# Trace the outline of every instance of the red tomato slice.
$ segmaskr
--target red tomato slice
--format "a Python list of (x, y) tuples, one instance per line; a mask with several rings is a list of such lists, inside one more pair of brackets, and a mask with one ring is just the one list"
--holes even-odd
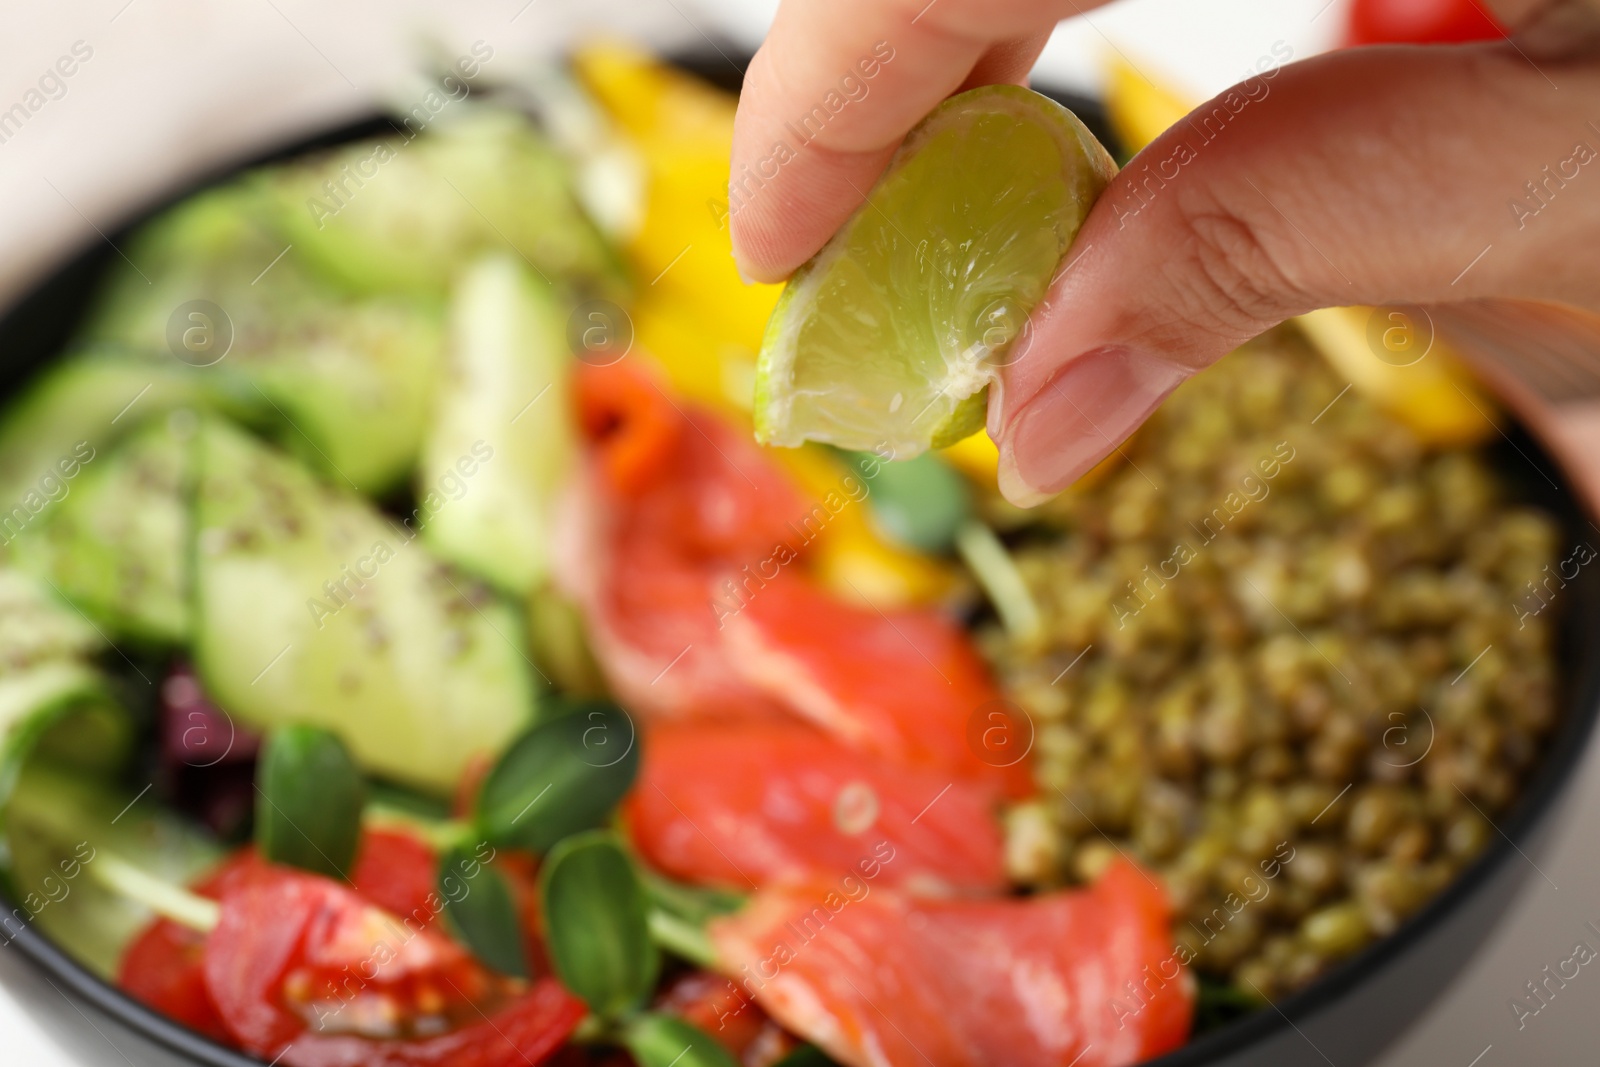
[(430, 929), (393, 916), (330, 879), (276, 867), (222, 893), (220, 922), (205, 940), (204, 979), (216, 1010), (233, 1039), (245, 1049), (294, 1067), (508, 1067), (539, 1062), (561, 1045), (586, 1012), (582, 1004), (549, 979), (521, 992), (521, 984), (493, 976), (455, 943)]
[(837, 879), (942, 892), (1001, 891), (1005, 885), (1001, 836), (990, 791), (937, 770), (899, 765), (853, 751), (799, 723), (753, 724), (659, 724), (650, 731), (640, 779), (627, 801), (628, 826), (635, 845), (653, 866), (682, 880), (743, 890), (787, 882), (825, 883)]
[(1508, 35), (1482, 5), (1480, 0), (1356, 0), (1350, 9), (1348, 38), (1349, 44), (1405, 43), (1453, 43), (1503, 39)]
[[(117, 984), (137, 999), (190, 1028), (225, 1041), (229, 1036), (207, 992), (203, 970), (204, 935), (169, 920), (159, 919), (151, 923), (126, 949), (118, 968)], [(366, 832), (350, 880), (365, 898), (422, 926), (431, 923), (439, 914), (433, 885), (437, 859), (429, 846), (407, 833), (379, 830)], [(271, 880), (279, 869), (263, 861), (252, 846), (238, 850), (192, 887), (194, 892), (212, 899), (260, 879)]]
[(349, 876), (353, 888), (369, 901), (396, 915), (411, 918), (423, 925), (431, 923), (442, 910), (442, 902), (436, 892), (438, 858), (430, 846), (412, 834), (389, 830), (368, 830), (363, 833), (360, 847)]
[[(374, 829), (363, 831), (359, 849), (349, 877), (350, 887), (367, 900), (396, 914), (412, 917), (424, 925), (437, 915), (435, 888), (437, 858), (431, 847), (414, 835), (400, 830)], [(229, 890), (259, 878), (273, 878), (286, 869), (262, 860), (252, 844), (237, 850), (192, 887), (193, 891), (216, 900)]]
[[(115, 983), (126, 992), (164, 1015), (209, 1036), (226, 1041), (229, 1036), (206, 990), (203, 971), (204, 934), (166, 919), (156, 919), (124, 949)], [(270, 869), (250, 847), (237, 850), (191, 888), (199, 894), (216, 900), (226, 888), (242, 885)]]
[(1120, 861), (1089, 890), (989, 901), (923, 899), (879, 888), (851, 900), (838, 891), (770, 890), (759, 894), (743, 912), (712, 924), (721, 964), (778, 1021), (851, 1067), (992, 1067), (1122, 1067), (1179, 1047), (1189, 1035), (1195, 985), (1174, 956), (1166, 897), (1136, 866)]
[(116, 978), (117, 985), (138, 1000), (169, 1018), (219, 1041), (228, 1041), (228, 1033), (210, 1000), (205, 984), (202, 966), (204, 936), (169, 920), (157, 920), (134, 939), (123, 953)]

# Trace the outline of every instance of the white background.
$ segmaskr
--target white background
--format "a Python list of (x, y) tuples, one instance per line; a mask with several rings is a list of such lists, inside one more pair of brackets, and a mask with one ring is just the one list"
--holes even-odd
[[(0, 10), (0, 112), (22, 99), (40, 75), (79, 40), (94, 54), (68, 81), (65, 96), (49, 102), (0, 148), (0, 305), (50, 266), (191, 176), (322, 124), (372, 111), (374, 101), (407, 96), (406, 73), (417, 56), (455, 57), (479, 39), (496, 49), (490, 72), (558, 51), (575, 33), (627, 30), (666, 47), (701, 46), (707, 37), (748, 50), (758, 44), (775, 4), (766, 0), (544, 0), (336, 2), (332, 0), (97, 0), (76, 3), (7, 1)], [(1585, 922), (1600, 918), (1600, 759), (1592, 750), (1547, 845), (1533, 859), (1550, 879), (1531, 877), (1517, 906), (1438, 1005), (1382, 1061), (1383, 1067), (1493, 1067), (1596, 1063), (1600, 1026), (1600, 977), (1588, 969), (1519, 1034), (1507, 1002), (1544, 967), (1567, 957)], [(1242, 0), (1127, 0), (1061, 27), (1035, 74), (1040, 81), (1093, 92), (1103, 57), (1114, 47), (1138, 66), (1200, 97), (1235, 82), (1280, 40), (1299, 58), (1331, 45), (1340, 28), (1345, 0)], [(12, 951), (0, 950), (0, 1067), (126, 1064), (136, 1067), (170, 1062), (55, 989)], [(1600, 456), (1600, 419), (1571, 411), (1566, 430)]]

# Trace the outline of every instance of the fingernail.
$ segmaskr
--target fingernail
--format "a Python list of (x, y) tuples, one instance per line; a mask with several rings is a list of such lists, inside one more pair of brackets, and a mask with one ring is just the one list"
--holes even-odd
[(1070, 485), (1130, 435), (1188, 374), (1167, 360), (1119, 346), (1108, 346), (1089, 351), (1065, 364), (1012, 418), (1002, 434), (1000, 487), (1007, 499), (1021, 506), (1034, 506)]

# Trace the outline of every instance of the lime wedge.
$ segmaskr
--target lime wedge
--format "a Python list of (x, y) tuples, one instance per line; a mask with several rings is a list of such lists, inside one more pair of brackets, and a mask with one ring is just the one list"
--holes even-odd
[(1004, 364), (1020, 354), (1027, 317), (1044, 293), (1094, 201), (1116, 171), (1109, 154), (1070, 111), (1037, 93), (1015, 86), (987, 86), (944, 101), (912, 131), (862, 205), (820, 252), (792, 276), (768, 324), (760, 355), (755, 397), (756, 436), (763, 443), (794, 447), (809, 439), (901, 458), (954, 443), (983, 425), (987, 388)]

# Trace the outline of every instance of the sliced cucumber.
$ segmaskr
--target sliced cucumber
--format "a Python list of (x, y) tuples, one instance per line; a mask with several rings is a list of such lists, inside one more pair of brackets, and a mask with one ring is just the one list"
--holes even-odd
[(83, 660), (59, 659), (37, 664), (0, 675), (0, 764), (37, 741), (56, 710), (84, 703), (111, 700), (99, 673)]
[(111, 636), (158, 644), (180, 644), (189, 634), (189, 582), (187, 572), (190, 512), (189, 491), (193, 412), (177, 411), (140, 428), (127, 441), (100, 456), (71, 486), (71, 492), (14, 542), (16, 566), (49, 581), (55, 589), (107, 629)]
[(513, 609), (447, 567), (402, 528), (353, 495), (321, 484), (298, 464), (226, 424), (212, 421), (200, 430), (198, 455), (195, 659), (210, 696), (222, 707), (261, 727), (300, 721), (337, 732), (364, 768), (439, 793), (452, 789), (474, 754), (495, 754), (531, 720), (535, 697), (520, 624)]
[[(308, 266), (299, 249), (271, 229), (262, 186), (248, 182), (219, 188), (184, 203), (143, 230), (129, 253), (151, 280), (129, 268), (114, 279), (87, 336), (137, 350), (158, 366), (188, 370), (212, 402), (237, 418), (268, 430), (313, 466), (366, 492), (382, 492), (398, 484), (414, 465), (443, 363), (444, 325), (442, 303), (391, 296), (355, 297), (341, 292)], [(191, 334), (206, 343), (199, 352), (187, 347)]]
[(152, 365), (109, 350), (86, 351), (52, 365), (0, 413), (0, 542), (10, 542), (71, 490), (73, 481), (111, 445), (152, 414), (197, 399), (197, 386), (174, 366)]
[(89, 657), (104, 648), (103, 637), (75, 610), (56, 599), (29, 576), (10, 568), (0, 568), (0, 823), (6, 798), (23, 761), (38, 748), (81, 766), (103, 770), (120, 764), (131, 744), (131, 725)]
[[(27, 577), (11, 569), (0, 569), (0, 878), (21, 910), (3, 918), (5, 939), (13, 935), (16, 922), (37, 917), (43, 906), (55, 906), (65, 899), (62, 879), (41, 882), (50, 867), (28, 862), (27, 834), (19, 832), (17, 812), (26, 809), (26, 768), (42, 760), (57, 760), (85, 776), (102, 775), (124, 765), (132, 747), (133, 730), (128, 716), (113, 699), (104, 679), (85, 657), (103, 644), (97, 634), (68, 607), (52, 599)], [(53, 819), (63, 814), (52, 807), (43, 814)], [(86, 941), (73, 947), (87, 951), (92, 945)], [(37, 888), (44, 896), (29, 896)]]
[[(60, 660), (82, 659), (104, 647), (105, 641), (89, 622), (63, 605), (36, 579), (12, 567), (0, 566), (0, 680), (38, 665)], [(9, 721), (0, 715), (0, 722)]]
[(276, 433), (280, 441), (314, 467), (364, 492), (381, 493), (401, 483), (415, 464), (438, 381), (444, 336), (442, 315), (434, 308), (384, 298), (312, 308), (286, 319), (297, 327), (233, 366), (224, 377), (237, 373), (267, 398), (284, 424)]
[(29, 921), (72, 956), (105, 978), (112, 978), (128, 942), (154, 917), (145, 907), (105, 888), (95, 873), (95, 863), (112, 856), (131, 858), (142, 871), (173, 884), (185, 884), (217, 861), (222, 853), (207, 835), (164, 809), (151, 796), (125, 791), (43, 759), (33, 759), (25, 766), (12, 792), (3, 828), (5, 885), (19, 912), (6, 918), (8, 936), (20, 921)]
[(454, 121), (441, 121), (424, 133), (399, 132), (388, 138), (338, 149), (312, 161), (288, 165), (270, 174), (269, 187), (277, 200), (279, 226), (297, 246), (355, 289), (369, 291), (393, 289), (443, 294), (457, 273), (482, 251), (508, 247), (550, 278), (613, 289), (621, 277), (616, 258), (578, 206), (569, 167), (523, 115), (497, 108), (465, 105)]
[(130, 719), (112, 697), (100, 673), (83, 662), (61, 659), (0, 676), (0, 829), (4, 826), (8, 804), (24, 764), (36, 755), (56, 758), (83, 771), (103, 773), (122, 765), (131, 750), (133, 731)]
[(552, 291), (513, 257), (501, 253), (475, 263), (461, 279), (452, 306), (449, 372), (419, 469), (417, 494), (424, 537), (441, 556), (513, 593), (527, 595), (548, 573), (552, 513), (556, 491), (571, 470), (576, 452), (570, 409), (570, 354), (566, 348), (564, 322)]

